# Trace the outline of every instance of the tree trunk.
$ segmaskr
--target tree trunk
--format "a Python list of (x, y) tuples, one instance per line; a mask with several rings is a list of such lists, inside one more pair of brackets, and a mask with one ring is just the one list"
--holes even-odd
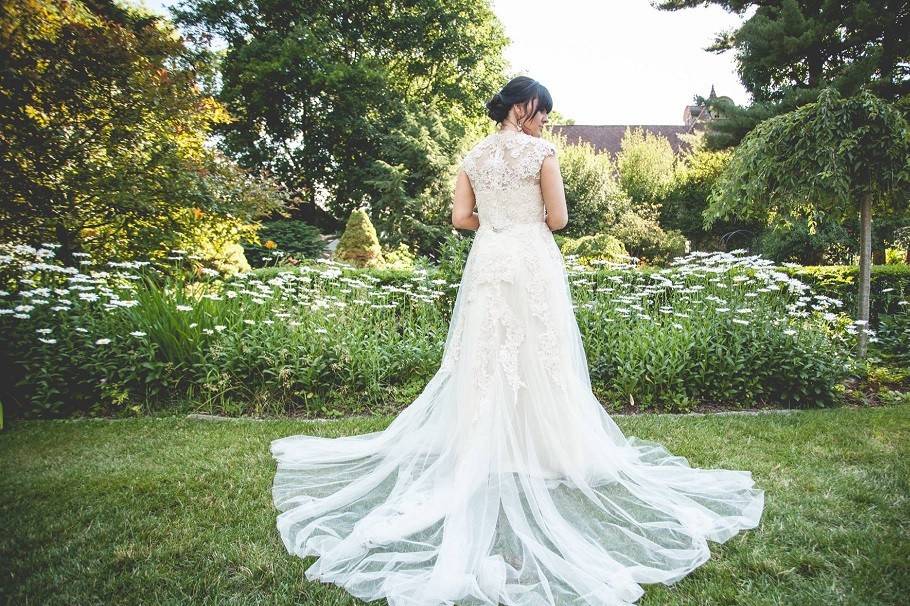
[(868, 336), (866, 332), (868, 328), (870, 301), (871, 267), (872, 263), (871, 236), (871, 213), (872, 195), (869, 191), (862, 195), (861, 211), (860, 250), (859, 289), (857, 301), (857, 320), (862, 321), (858, 326), (858, 354), (860, 358), (865, 357)]

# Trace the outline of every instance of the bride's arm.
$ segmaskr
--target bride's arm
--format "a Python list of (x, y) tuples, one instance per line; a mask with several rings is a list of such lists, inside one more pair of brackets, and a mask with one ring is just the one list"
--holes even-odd
[(546, 222), (552, 232), (563, 228), (567, 225), (568, 219), (567, 206), (563, 181), (558, 161), (555, 155), (551, 155), (544, 158), (541, 167), (540, 181), (541, 193), (546, 207)]
[(467, 174), (463, 170), (459, 170), (456, 181), (453, 206), (451, 216), (452, 225), (458, 229), (477, 230), (479, 226), (479, 218), (477, 212), (473, 211), (475, 204), (475, 196)]

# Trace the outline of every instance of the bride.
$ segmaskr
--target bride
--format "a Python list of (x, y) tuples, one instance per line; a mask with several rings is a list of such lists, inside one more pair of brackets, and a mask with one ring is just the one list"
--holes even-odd
[(390, 606), (481, 605), (539, 606), (628, 605), (643, 596), (642, 583), (673, 584), (709, 559), (708, 539), (721, 544), (740, 531), (758, 526), (764, 505), (764, 490), (755, 487), (750, 471), (696, 468), (658, 443), (624, 435), (592, 393), (585, 353), (576, 321), (564, 261), (551, 233), (567, 224), (567, 210), (555, 146), (538, 136), (553, 103), (547, 88), (523, 75), (510, 81), (487, 105), (489, 115), (500, 127), (467, 152), (457, 177), (452, 218), (455, 227), (476, 230), (453, 307), (441, 365), (422, 392), (385, 430), (338, 438), (296, 435), (273, 440), (270, 451), (278, 463), (272, 490), (279, 533), (290, 555), (319, 557), (304, 571), (307, 579), (336, 584), (364, 601), (386, 598)]

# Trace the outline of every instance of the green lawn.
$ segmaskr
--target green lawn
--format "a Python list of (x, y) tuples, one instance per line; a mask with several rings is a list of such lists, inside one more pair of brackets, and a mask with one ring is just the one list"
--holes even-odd
[[(268, 448), (271, 439), (299, 432), (335, 436), (383, 429), (392, 417), (325, 422), (251, 421), (210, 422), (170, 417), (133, 419), (15, 422), (0, 433), (0, 458), (5, 469), (0, 484), (0, 510), (5, 529), (0, 544), (0, 604), (359, 604), (336, 586), (305, 581), (303, 571), (313, 560), (288, 556), (276, 532), (270, 492), (274, 466)], [(696, 466), (751, 469), (758, 485), (766, 489), (766, 509), (760, 526), (712, 547), (712, 559), (673, 587), (649, 584), (639, 605), (781, 604), (807, 606), (905, 604), (910, 591), (909, 482), (910, 405), (857, 409), (811, 410), (787, 414), (688, 417), (658, 416), (617, 417), (625, 433), (662, 442)]]

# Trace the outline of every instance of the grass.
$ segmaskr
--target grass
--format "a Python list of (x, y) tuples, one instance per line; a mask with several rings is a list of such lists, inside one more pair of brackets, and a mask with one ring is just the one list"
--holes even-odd
[[(0, 435), (0, 457), (6, 469), (0, 481), (0, 518), (5, 523), (0, 545), (0, 603), (31, 604), (361, 604), (336, 586), (306, 581), (302, 572), (314, 559), (288, 556), (277, 534), (270, 490), (274, 466), (268, 448), (271, 439), (296, 433), (337, 436), (383, 429), (391, 420), (389, 416), (320, 422), (278, 420), (210, 422), (171, 417), (101, 420), (22, 421), (11, 423)], [(616, 418), (625, 433), (660, 441), (696, 466), (751, 469), (758, 485), (766, 489), (766, 509), (760, 527), (741, 533), (722, 545), (711, 543), (712, 559), (674, 586), (648, 584), (640, 606), (797, 604), (801, 606), (844, 604), (869, 606), (904, 603), (910, 589), (908, 527), (910, 404), (884, 407), (810, 410), (787, 414), (690, 417), (645, 415)]]

